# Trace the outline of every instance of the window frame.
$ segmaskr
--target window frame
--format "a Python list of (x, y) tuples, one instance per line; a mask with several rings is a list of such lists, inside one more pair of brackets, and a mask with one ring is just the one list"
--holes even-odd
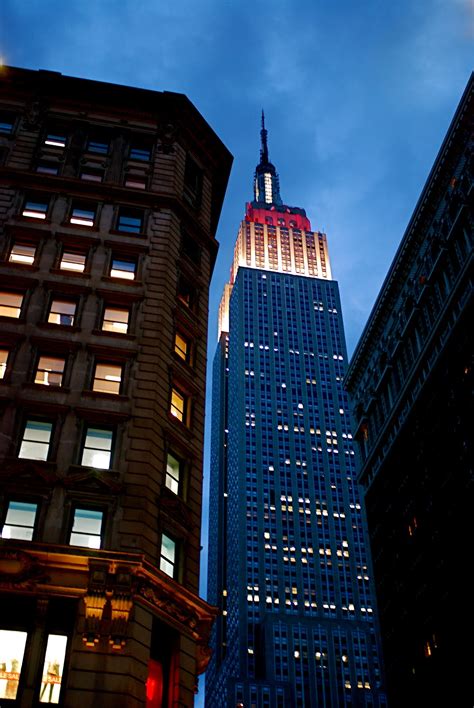
[[(37, 257), (38, 249), (38, 243), (25, 239), (20, 238), (12, 241), (9, 251), (8, 256), (8, 263), (17, 266), (23, 266), (29, 267), (34, 266)], [(19, 260), (12, 259), (12, 255), (14, 252), (15, 247), (25, 247), (29, 248), (33, 250), (33, 256), (31, 262), (23, 262)]]
[[(46, 322), (55, 326), (66, 327), (68, 328), (77, 327), (78, 310), (79, 304), (78, 300), (73, 298), (64, 297), (60, 294), (52, 294), (50, 300), (47, 313), (47, 317)], [(63, 316), (72, 317), (71, 323), (58, 322), (53, 322), (50, 320), (50, 316), (56, 314), (61, 318), (61, 312), (53, 313), (52, 311), (53, 303), (58, 302), (74, 304), (74, 312), (72, 315), (68, 314), (63, 314)]]
[[(130, 334), (130, 329), (132, 312), (132, 308), (109, 302), (105, 302), (103, 306), (100, 322), (100, 331), (115, 335), (120, 335), (122, 336)], [(113, 323), (115, 322), (121, 324), (119, 320), (109, 319), (106, 320), (107, 311), (113, 311), (127, 313), (128, 317), (127, 316), (126, 330), (124, 331), (114, 330), (113, 327), (109, 328), (104, 328), (104, 324), (107, 322)]]
[[(84, 426), (83, 434), (79, 452), (80, 456), (79, 463), (80, 466), (92, 469), (103, 470), (111, 470), (113, 469), (117, 432), (114, 426), (99, 427), (101, 424), (88, 423), (86, 422)], [(109, 467), (99, 467), (83, 463), (85, 450), (89, 450), (102, 451), (107, 448), (87, 447), (86, 449), (86, 443), (89, 432), (89, 430), (96, 430), (102, 432), (107, 432), (111, 433), (110, 441), (109, 460)]]
[[(115, 231), (121, 234), (134, 235), (139, 236), (144, 234), (145, 222), (145, 212), (139, 209), (124, 207), (122, 206), (118, 208)], [(135, 220), (136, 224), (132, 225)], [(120, 222), (124, 219), (124, 223)]]
[[(164, 573), (169, 577), (176, 580), (178, 579), (179, 569), (179, 560), (180, 556), (179, 551), (179, 541), (173, 535), (166, 532), (162, 530), (161, 538), (159, 558), (159, 567), (160, 571)], [(163, 541), (165, 537), (174, 544), (174, 557), (172, 562), (163, 553)], [(162, 568), (162, 561), (166, 564), (172, 565), (173, 570), (172, 575)]]
[[(17, 459), (28, 460), (35, 460), (39, 462), (47, 462), (51, 460), (52, 456), (52, 451), (56, 420), (46, 419), (39, 416), (32, 415), (25, 418), (22, 428), (22, 432), (20, 437), (16, 455)], [(32, 439), (26, 439), (25, 436), (29, 423), (41, 423), (50, 425), (49, 439), (46, 443)], [(24, 443), (36, 443), (39, 445), (43, 445), (47, 444), (47, 450), (46, 457), (28, 457), (20, 454)]]
[[(175, 355), (179, 358), (179, 360), (191, 366), (193, 362), (193, 340), (185, 335), (179, 328), (175, 330), (174, 336), (173, 351)], [(186, 347), (185, 349), (179, 346), (177, 340), (179, 338), (185, 343)]]
[[(191, 398), (179, 385), (174, 382), (172, 382), (170, 390), (170, 397), (169, 412), (173, 419), (177, 420), (180, 423), (189, 428), (190, 426), (190, 418)], [(183, 404), (182, 417), (173, 412), (173, 409), (179, 412), (176, 403), (173, 402), (173, 394), (175, 394), (183, 400)]]
[[(138, 279), (138, 258), (129, 257), (123, 256), (117, 256), (112, 253), (108, 270), (108, 277), (122, 281), (136, 282)], [(112, 271), (114, 270), (114, 263), (128, 263), (134, 265), (134, 272), (133, 270), (134, 277), (132, 278), (116, 275), (112, 275)], [(122, 272), (128, 273), (132, 271), (123, 270)], [(116, 269), (117, 272), (120, 269)]]
[[(172, 493), (184, 499), (184, 482), (186, 466), (185, 461), (182, 457), (171, 448), (166, 449), (165, 468), (164, 486)], [(170, 457), (178, 463), (178, 472), (177, 477), (168, 471), (169, 461)], [(168, 484), (168, 477), (174, 484)], [(173, 486), (176, 486), (177, 490), (176, 492)]]
[[(99, 505), (89, 504), (87, 502), (83, 503), (79, 500), (71, 505), (67, 537), (67, 545), (73, 548), (85, 548), (99, 550), (103, 548), (104, 542), (105, 528), (107, 512), (107, 508)], [(99, 546), (72, 544), (71, 539), (73, 533), (81, 535), (81, 532), (74, 532), (74, 524), (76, 517), (76, 511), (85, 512), (94, 512), (102, 514), (100, 530), (100, 534), (93, 534), (94, 536), (99, 538), (100, 540)], [(89, 535), (85, 533), (82, 535)]]
[[(25, 195), (21, 209), (21, 217), (28, 220), (33, 219), (43, 221), (48, 220), (48, 217), (51, 204), (51, 197), (46, 198), (44, 194), (39, 194), (31, 193)], [(35, 208), (40, 207), (42, 208)]]
[[(58, 389), (60, 388), (64, 388), (64, 381), (67, 364), (67, 357), (64, 355), (58, 355), (55, 353), (39, 353), (36, 358), (36, 362), (34, 372), (34, 383), (39, 386), (46, 386)], [(42, 359), (56, 359), (59, 361), (63, 361), (63, 366), (62, 371), (56, 371), (45, 369), (38, 369)], [(37, 380), (38, 374), (49, 372), (55, 375), (60, 375), (60, 383), (45, 383)]]
[[(102, 394), (109, 396), (118, 396), (122, 395), (124, 385), (125, 369), (125, 363), (117, 360), (107, 361), (100, 358), (94, 361), (93, 372), (91, 383), (91, 392)], [(97, 369), (100, 367), (115, 367), (119, 368), (121, 373), (119, 382), (103, 377), (97, 378)], [(116, 392), (97, 389), (94, 387), (97, 382), (104, 382), (109, 380), (113, 383), (118, 383), (118, 389)]]
[[(40, 502), (36, 499), (13, 496), (8, 496), (5, 501), (3, 513), (1, 518), (0, 531), (0, 538), (6, 538), (16, 540), (21, 540), (29, 542), (35, 540), (37, 536), (38, 523), (40, 514)], [(9, 513), (11, 504), (22, 504), (35, 505), (36, 509), (34, 513), (33, 526), (28, 526), (21, 524), (9, 524), (22, 529), (31, 529), (31, 539), (22, 538), (18, 536), (11, 536), (5, 537), (3, 534), (4, 529), (7, 524), (8, 514)]]
[[(82, 249), (74, 247), (75, 246), (71, 247), (66, 244), (62, 244), (61, 253), (57, 262), (57, 269), (68, 274), (72, 273), (79, 276), (84, 276), (87, 272), (89, 249)], [(80, 256), (84, 258), (84, 266), (82, 270), (74, 268), (66, 268), (62, 267), (62, 265), (65, 255), (76, 256)]]
[(22, 313), (25, 302), (25, 297), (26, 293), (21, 291), (15, 290), (6, 290), (0, 290), (0, 298), (1, 298), (3, 294), (8, 295), (17, 295), (21, 297), (21, 300), (19, 306), (15, 306), (6, 304), (2, 304), (1, 299), (0, 302), (0, 308), (6, 308), (13, 309), (19, 313), (16, 315), (2, 314), (0, 311), (0, 316), (9, 320), (22, 320)]
[(99, 209), (97, 203), (85, 202), (73, 200), (71, 203), (70, 211), (67, 220), (67, 225), (76, 228), (93, 229), (91, 230), (97, 229), (99, 217)]

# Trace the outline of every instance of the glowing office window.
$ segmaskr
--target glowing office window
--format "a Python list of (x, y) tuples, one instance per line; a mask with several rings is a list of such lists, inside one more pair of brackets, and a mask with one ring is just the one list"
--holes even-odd
[(0, 348), (0, 379), (4, 378), (7, 366), (9, 354), (9, 350), (7, 349), (2, 348), (1, 350)]
[(7, 699), (14, 700), (17, 695), (27, 636), (27, 632), (0, 629), (0, 699)]
[(82, 453), (81, 465), (104, 469), (109, 469), (111, 460), (113, 433), (111, 430), (88, 427)]
[(72, 326), (74, 325), (74, 321), (76, 309), (76, 303), (73, 301), (58, 299), (53, 299), (48, 317), (48, 322), (59, 325)]
[(112, 394), (116, 395), (120, 393), (120, 389), (122, 378), (122, 366), (120, 365), (108, 363), (99, 363), (96, 365), (93, 383), (93, 391), (104, 393)]
[(45, 138), (44, 143), (46, 145), (57, 148), (63, 148), (66, 146), (67, 140), (66, 136), (60, 134), (48, 133)]
[(186, 406), (186, 400), (184, 396), (177, 389), (173, 388), (171, 395), (171, 402), (170, 411), (172, 415), (182, 422), (185, 422)]
[(48, 637), (43, 670), (39, 702), (43, 703), (58, 704), (60, 696), (62, 679), (63, 674), (67, 643), (67, 636), (61, 635), (49, 634)]
[(41, 202), (37, 200), (32, 199), (25, 202), (22, 212), (22, 216), (41, 220), (45, 220), (46, 218), (48, 207), (48, 202)]
[(23, 294), (5, 291), (0, 291), (0, 315), (6, 317), (15, 318), (19, 318), (21, 313), (21, 308), (23, 300)]
[(76, 508), (74, 512), (73, 524), (69, 541), (69, 545), (99, 549), (101, 545), (101, 538), (103, 518), (103, 511), (80, 508)]
[(9, 502), (5, 522), (1, 534), (1, 538), (12, 539), (17, 539), (29, 541), (32, 540), (38, 504), (34, 503), (30, 503), (13, 500)]
[(20, 458), (41, 460), (46, 461), (48, 457), (50, 441), (52, 432), (52, 423), (43, 421), (33, 420), (27, 420), (18, 456)]
[(176, 332), (175, 337), (175, 341), (174, 350), (177, 355), (183, 360), (187, 362), (189, 358), (189, 352), (190, 348), (189, 345), (189, 341), (178, 332)]
[(74, 206), (72, 210), (71, 215), (69, 221), (70, 224), (90, 227), (94, 227), (95, 217), (95, 210), (89, 207), (81, 206)]
[(37, 367), (35, 378), (35, 383), (48, 386), (61, 386), (65, 364), (65, 358), (59, 357), (40, 356)]
[(136, 276), (136, 270), (137, 266), (135, 261), (131, 261), (117, 258), (114, 258), (111, 265), (110, 276), (114, 278), (120, 278), (130, 280), (134, 280)]
[(167, 453), (165, 485), (175, 494), (179, 493), (180, 482), (181, 466), (181, 461), (171, 453)]
[(12, 248), (9, 255), (9, 261), (15, 263), (31, 265), (34, 263), (35, 256), (36, 250), (36, 246), (29, 244), (15, 243)]
[(162, 538), (160, 558), (160, 569), (171, 577), (174, 577), (176, 566), (176, 542), (165, 534), (162, 534)]
[(60, 263), (60, 269), (63, 270), (77, 272), (81, 273), (85, 271), (86, 256), (85, 254), (77, 252), (65, 250), (62, 255)]
[(124, 334), (128, 332), (129, 317), (130, 313), (128, 309), (112, 307), (105, 307), (102, 325), (102, 330)]

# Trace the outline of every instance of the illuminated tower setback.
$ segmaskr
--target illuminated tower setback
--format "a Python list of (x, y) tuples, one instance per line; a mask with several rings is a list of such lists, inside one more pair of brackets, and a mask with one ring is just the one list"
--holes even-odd
[(251, 707), (386, 706), (382, 684), (379, 634), (375, 614), (367, 531), (360, 491), (356, 482), (356, 460), (346, 394), (342, 388), (347, 361), (338, 285), (332, 278), (325, 233), (312, 230), (304, 209), (284, 205), (280, 196), (278, 174), (269, 160), (265, 126), (262, 118), (260, 162), (255, 172), (254, 195), (239, 229), (229, 284), (225, 288), (219, 314), (219, 340), (214, 362), (210, 492), (209, 601), (220, 609), (212, 634), (213, 654), (206, 677), (206, 707)]

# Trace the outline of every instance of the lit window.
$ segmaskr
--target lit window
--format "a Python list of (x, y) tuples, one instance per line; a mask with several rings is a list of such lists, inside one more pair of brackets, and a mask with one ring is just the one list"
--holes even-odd
[(47, 213), (48, 207), (48, 202), (42, 201), (38, 199), (26, 199), (22, 212), (22, 216), (26, 217), (40, 219), (45, 221)]
[(110, 467), (113, 437), (113, 433), (111, 430), (89, 427), (87, 430), (82, 455), (81, 464), (84, 466), (94, 467), (100, 469), (109, 469)]
[(24, 540), (28, 541), (32, 540), (38, 504), (33, 503), (29, 503), (17, 501), (9, 501), (5, 522), (1, 534), (2, 538), (9, 539), (7, 538)]
[(7, 349), (1, 348), (0, 351), (0, 379), (4, 378), (7, 366), (9, 354), (9, 350)]
[(138, 176), (131, 173), (126, 175), (124, 185), (127, 187), (135, 189), (140, 189), (145, 190), (147, 186), (147, 180), (143, 177)]
[(130, 313), (128, 309), (107, 306), (104, 311), (102, 326), (102, 331), (109, 331), (124, 334), (128, 332), (129, 319)]
[(37, 173), (53, 175), (57, 175), (59, 172), (59, 165), (53, 162), (45, 161), (41, 161), (37, 164), (36, 171)]
[(42, 679), (39, 702), (43, 703), (58, 704), (60, 699), (61, 686), (64, 667), (67, 643), (67, 636), (53, 634), (49, 634), (48, 637), (44, 662)]
[(177, 355), (183, 360), (187, 362), (189, 360), (190, 346), (189, 341), (178, 332), (176, 332), (175, 337), (175, 341), (174, 350)]
[(78, 272), (82, 273), (85, 269), (86, 259), (86, 255), (82, 253), (71, 251), (64, 251), (61, 258), (60, 265), (60, 269), (63, 270)]
[(15, 122), (14, 114), (7, 112), (0, 112), (0, 134), (12, 134)]
[(20, 448), (18, 456), (20, 458), (41, 460), (45, 461), (48, 457), (50, 441), (52, 432), (52, 423), (43, 421), (33, 420), (28, 420), (26, 423)]
[(48, 317), (48, 322), (55, 324), (69, 326), (73, 326), (75, 317), (76, 307), (76, 303), (69, 300), (53, 299)]
[(122, 377), (122, 366), (108, 363), (98, 363), (95, 368), (95, 371), (93, 383), (93, 391), (98, 392), (112, 394), (116, 395), (120, 393), (120, 389)]
[(162, 533), (161, 551), (160, 556), (160, 569), (171, 577), (174, 577), (176, 566), (176, 542), (168, 536)]
[(65, 364), (65, 359), (58, 357), (40, 356), (37, 367), (35, 378), (35, 383), (38, 384), (56, 386), (61, 386)]
[(98, 182), (99, 183), (103, 181), (104, 173), (103, 169), (98, 168), (86, 167), (80, 171), (80, 179), (84, 181)]
[(45, 138), (44, 144), (50, 146), (50, 147), (63, 148), (66, 146), (67, 140), (66, 136), (58, 134), (52, 133), (48, 133)]
[(104, 155), (108, 154), (109, 147), (109, 143), (101, 137), (93, 136), (89, 138), (86, 148), (87, 152), (97, 154)]
[(110, 273), (111, 277), (126, 279), (130, 280), (134, 280), (136, 276), (136, 262), (132, 261), (115, 258), (113, 258)]
[(70, 536), (69, 545), (74, 546), (81, 546), (91, 548), (99, 549), (101, 545), (101, 537), (103, 518), (103, 512), (96, 510), (80, 508), (76, 508), (74, 512), (73, 524)]
[(70, 224), (92, 227), (94, 226), (95, 216), (95, 209), (91, 209), (90, 207), (77, 205), (79, 206), (73, 206), (73, 207), (69, 221)]
[(0, 291), (0, 316), (3, 316), (13, 318), (20, 318), (21, 310), (23, 299), (23, 294), (4, 291)]
[(17, 695), (27, 636), (27, 632), (0, 629), (0, 667), (2, 667), (0, 674), (1, 678), (0, 683), (0, 699), (7, 699), (14, 700)]
[(175, 494), (179, 494), (180, 483), (181, 465), (181, 461), (171, 453), (167, 453), (165, 485)]
[(138, 161), (143, 162), (149, 162), (151, 158), (151, 151), (150, 147), (140, 143), (135, 143), (130, 146), (129, 159)]
[(176, 388), (172, 388), (171, 397), (171, 402), (170, 411), (172, 415), (182, 422), (185, 422), (186, 412), (186, 398)]
[(143, 224), (143, 214), (137, 211), (120, 209), (117, 225), (117, 230), (121, 232), (132, 233), (141, 233)]
[(12, 248), (10, 252), (9, 259), (10, 262), (32, 265), (34, 261), (36, 250), (36, 246), (29, 244), (15, 243)]

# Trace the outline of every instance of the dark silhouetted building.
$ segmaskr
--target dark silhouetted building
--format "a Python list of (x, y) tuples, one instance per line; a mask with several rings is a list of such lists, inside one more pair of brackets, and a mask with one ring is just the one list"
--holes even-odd
[(363, 461), (360, 478), (365, 490), (387, 677), (388, 695), (391, 706), (473, 706), (474, 688), (470, 678), (472, 617), (470, 545), (473, 537), (473, 414), (472, 405), (474, 316), (473, 307), (473, 175), (473, 79), (472, 75), (353, 357), (347, 375), (347, 387), (353, 400)]
[(72, 707), (192, 707), (197, 674), (205, 669), (209, 656), (208, 638), (214, 610), (198, 596), (208, 288), (217, 249), (215, 234), (232, 157), (189, 100), (181, 94), (150, 91), (66, 77), (58, 73), (2, 67), (0, 71), (0, 534), (0, 704), (25, 707), (52, 702)]
[(212, 633), (213, 654), (206, 677), (206, 705), (210, 708), (230, 706), (261, 708), (386, 705), (381, 686), (380, 656), (365, 519), (356, 480), (356, 463), (348, 405), (342, 385), (347, 359), (338, 287), (331, 274), (326, 235), (312, 230), (304, 209), (283, 205), (275, 167), (269, 162), (266, 131), (263, 124), (261, 158), (255, 174), (254, 197), (239, 228), (231, 276), (221, 303), (218, 348), (214, 359), (210, 496), (209, 601), (220, 609)]

